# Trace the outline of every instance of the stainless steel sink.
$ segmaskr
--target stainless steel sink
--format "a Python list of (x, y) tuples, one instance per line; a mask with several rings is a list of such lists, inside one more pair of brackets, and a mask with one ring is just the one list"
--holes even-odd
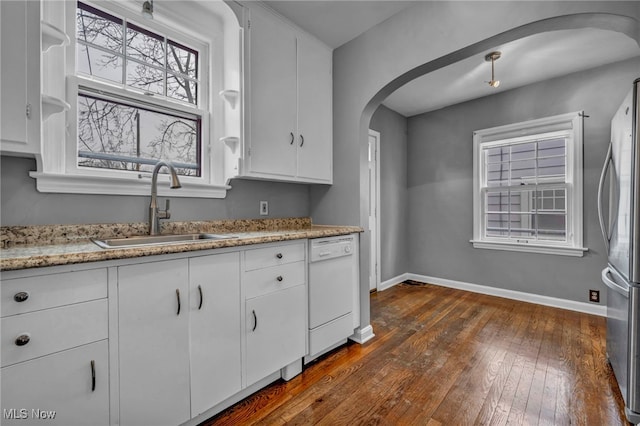
[(195, 234), (156, 235), (152, 236), (148, 235), (108, 239), (91, 239), (94, 243), (103, 248), (124, 248), (141, 246), (160, 245), (186, 243), (207, 240), (214, 240), (233, 239), (238, 237), (236, 236), (220, 234), (200, 233)]

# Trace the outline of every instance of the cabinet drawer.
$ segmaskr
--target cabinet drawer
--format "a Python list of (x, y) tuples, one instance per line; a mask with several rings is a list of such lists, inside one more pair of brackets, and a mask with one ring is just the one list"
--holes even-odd
[(305, 283), (305, 262), (297, 262), (289, 264), (282, 265), (246, 272), (244, 276), (245, 284), (245, 299), (248, 299), (275, 291), (288, 288)]
[[(1, 302), (1, 311), (3, 317), (45, 309), (103, 298), (107, 298), (107, 269), (102, 269), (89, 270), (3, 280), (0, 290)], [(15, 301), (26, 297), (22, 302)]]
[[(101, 341), (26, 362), (2, 368), (2, 409), (4, 414), (2, 425), (26, 425), (31, 424), (62, 425), (66, 426), (91, 424), (97, 426), (109, 424), (109, 399), (108, 344), (106, 340)], [(43, 412), (47, 413), (55, 411), (55, 417), (41, 417)]]
[[(103, 339), (108, 338), (108, 318), (107, 299), (99, 300), (29, 313), (22, 315), (17, 315), (0, 319), (2, 336), (1, 337), (1, 353), (2, 367), (13, 364)], [(29, 338), (28, 343), (21, 346), (16, 345), (16, 338), (26, 334)]]
[(302, 261), (305, 261), (305, 243), (283, 245), (250, 250), (245, 250), (245, 270), (247, 271), (279, 265)]

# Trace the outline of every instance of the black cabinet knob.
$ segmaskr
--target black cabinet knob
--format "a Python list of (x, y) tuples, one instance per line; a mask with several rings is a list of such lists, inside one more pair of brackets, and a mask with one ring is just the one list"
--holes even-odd
[(30, 337), (28, 334), (25, 334), (18, 336), (15, 341), (15, 344), (18, 346), (24, 346), (29, 343), (30, 339)]
[(14, 301), (18, 302), (22, 302), (26, 301), (29, 297), (29, 294), (26, 292), (19, 292), (14, 295)]

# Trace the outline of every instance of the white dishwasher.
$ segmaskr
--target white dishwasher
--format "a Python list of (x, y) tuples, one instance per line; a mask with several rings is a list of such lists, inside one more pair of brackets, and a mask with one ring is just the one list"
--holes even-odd
[(357, 294), (358, 284), (358, 244), (354, 235), (322, 238), (310, 240), (309, 251), (309, 354), (305, 359), (305, 363), (309, 362), (326, 352), (346, 342), (347, 338), (352, 335), (359, 321), (354, 315), (359, 315)]

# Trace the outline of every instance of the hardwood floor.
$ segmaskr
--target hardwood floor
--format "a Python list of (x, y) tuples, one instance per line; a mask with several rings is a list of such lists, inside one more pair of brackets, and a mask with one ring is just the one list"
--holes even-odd
[(623, 401), (606, 358), (605, 339), (605, 318), (415, 282), (408, 282), (371, 296), (371, 319), (376, 337), (363, 345), (350, 343), (328, 354), (306, 367), (303, 373), (289, 382), (278, 381), (202, 424), (207, 426), (248, 424), (335, 425), (470, 425), (475, 424), (570, 425), (625, 425)]

